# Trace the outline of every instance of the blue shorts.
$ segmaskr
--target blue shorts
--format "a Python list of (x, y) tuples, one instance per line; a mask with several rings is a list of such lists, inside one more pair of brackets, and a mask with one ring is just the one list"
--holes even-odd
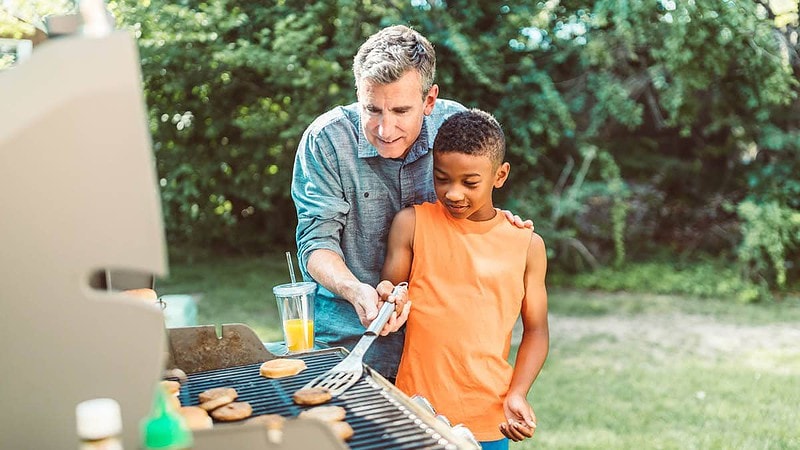
[(482, 450), (509, 450), (509, 442), (508, 438), (501, 438), (503, 439), (492, 441), (481, 441), (480, 443)]

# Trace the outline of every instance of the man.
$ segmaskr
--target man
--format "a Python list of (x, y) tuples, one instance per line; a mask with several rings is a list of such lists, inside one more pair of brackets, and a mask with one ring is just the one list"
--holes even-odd
[[(432, 44), (416, 31), (404, 26), (390, 26), (371, 36), (358, 50), (353, 65), (358, 103), (337, 107), (317, 118), (305, 131), (299, 145), (293, 173), (292, 195), (298, 214), (297, 238), (298, 256), (304, 279), (312, 279), (319, 284), (315, 305), (315, 330), (317, 340), (331, 346), (341, 346), (351, 349), (377, 314), (379, 302), (387, 300), (393, 286), (387, 281), (379, 283), (385, 254), (388, 231), (394, 215), (404, 207), (436, 200), (433, 184), (431, 148), (439, 125), (449, 116), (466, 108), (455, 102), (438, 98), (438, 86), (433, 83), (435, 72), (435, 54)], [(408, 315), (410, 305), (406, 303), (401, 311), (393, 316), (365, 357), (365, 362), (391, 381), (395, 379), (404, 339), (402, 326)]]

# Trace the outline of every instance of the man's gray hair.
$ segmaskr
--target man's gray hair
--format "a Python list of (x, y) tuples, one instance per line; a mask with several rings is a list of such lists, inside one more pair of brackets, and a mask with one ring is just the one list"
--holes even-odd
[(433, 46), (424, 36), (408, 27), (400, 25), (385, 28), (370, 37), (367, 41), (362, 44), (354, 58), (353, 69), (357, 89), (362, 79), (379, 84), (390, 84), (400, 79), (408, 70), (415, 69), (420, 74), (423, 99), (432, 86), (435, 74), (435, 52)]

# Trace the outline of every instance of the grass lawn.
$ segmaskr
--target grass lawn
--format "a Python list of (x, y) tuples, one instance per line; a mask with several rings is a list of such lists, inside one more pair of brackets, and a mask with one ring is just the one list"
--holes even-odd
[[(540, 421), (535, 438), (510, 446), (516, 449), (800, 449), (800, 300), (794, 299), (781, 303), (758, 305), (740, 304), (736, 302), (621, 293), (597, 293), (550, 288), (551, 352), (529, 397)], [(199, 324), (246, 323), (265, 341), (282, 340), (272, 285), (287, 282), (289, 277), (284, 254), (259, 258), (227, 259), (190, 264), (172, 264), (170, 277), (156, 283), (159, 294), (197, 294)]]

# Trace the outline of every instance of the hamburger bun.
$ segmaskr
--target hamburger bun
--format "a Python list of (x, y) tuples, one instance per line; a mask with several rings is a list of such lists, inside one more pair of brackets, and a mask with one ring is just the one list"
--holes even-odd
[(265, 361), (260, 367), (260, 374), (267, 378), (281, 378), (291, 376), (298, 374), (307, 368), (306, 364), (302, 359), (282, 358)]
[(202, 408), (195, 406), (189, 406), (187, 407), (181, 407), (178, 411), (185, 419), (190, 429), (195, 430), (212, 428), (213, 422), (208, 413)]

